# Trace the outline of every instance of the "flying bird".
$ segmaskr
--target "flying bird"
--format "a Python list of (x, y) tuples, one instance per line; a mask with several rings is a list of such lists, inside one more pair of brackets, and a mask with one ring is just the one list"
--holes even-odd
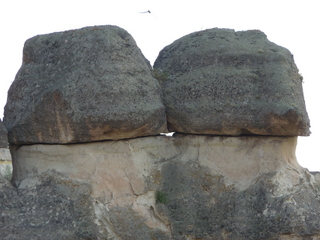
[(140, 14), (151, 14), (154, 18), (158, 19), (157, 18), (153, 13), (152, 14), (150, 10), (144, 12), (140, 12)]
[(142, 14), (147, 13), (151, 13), (151, 11), (149, 10), (144, 12), (139, 12)]

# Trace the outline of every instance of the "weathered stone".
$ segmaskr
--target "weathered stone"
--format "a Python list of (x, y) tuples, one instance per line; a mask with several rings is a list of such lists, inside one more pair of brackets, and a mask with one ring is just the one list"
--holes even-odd
[(11, 180), (12, 172), (12, 165), (11, 156), (9, 148), (0, 148), (0, 177), (3, 177), (9, 181)]
[[(319, 239), (320, 225), (319, 183), (315, 181), (314, 177), (298, 164), (295, 157), (296, 137), (270, 137), (264, 136), (228, 137), (175, 134), (172, 138), (163, 136), (82, 144), (54, 145), (45, 145), (37, 144), (28, 146), (12, 147), (14, 170), (13, 182), (18, 188), (18, 192), (28, 189), (36, 189), (41, 192), (50, 187), (60, 191), (58, 195), (52, 191), (50, 199), (62, 198), (70, 218), (76, 226), (85, 220), (73, 214), (72, 206), (80, 195), (88, 209), (78, 208), (87, 213), (87, 221), (91, 239), (127, 239), (147, 240), (156, 239), (235, 239), (239, 240), (250, 239)], [(20, 220), (10, 218), (10, 232), (26, 231), (26, 236), (37, 236), (51, 225), (44, 222), (30, 232), (29, 226), (17, 229), (15, 224)], [(70, 196), (71, 189), (75, 189), (83, 184), (90, 187), (90, 193)], [(44, 184), (43, 176), (61, 177), (65, 182), (62, 187), (58, 180)], [(44, 195), (36, 194), (33, 206), (37, 209), (39, 205), (45, 209), (49, 209), (45, 202), (37, 203), (37, 199)], [(52, 200), (49, 204), (56, 210), (60, 200), (56, 203)], [(50, 229), (59, 229), (59, 222)], [(29, 215), (24, 215), (26, 223)], [(26, 205), (24, 209), (32, 209)]]
[(90, 186), (82, 182), (73, 181), (72, 179), (67, 179), (56, 173), (52, 172), (49, 174), (36, 177), (38, 185), (27, 189), (18, 189), (13, 187), (6, 181), (0, 183), (0, 232), (2, 240), (46, 239), (51, 240), (63, 239), (67, 240), (72, 239), (109, 239), (107, 236), (100, 233), (98, 227), (94, 222), (94, 213), (92, 210), (92, 202), (90, 196)]
[(11, 156), (9, 148), (0, 148), (0, 161), (10, 161), (11, 163)]
[(314, 178), (320, 186), (320, 172), (314, 171), (313, 172), (309, 172), (314, 176)]
[[(8, 144), (7, 131), (4, 126), (3, 122), (0, 119), (0, 178), (4, 178), (8, 180), (12, 179), (11, 178), (12, 172), (12, 165), (10, 151), (8, 147)], [(1, 183), (1, 179), (0, 181)]]
[(166, 130), (166, 120), (159, 82), (152, 75), (150, 64), (144, 57), (131, 36), (124, 30), (115, 26), (96, 26), (75, 30), (36, 36), (26, 41), (23, 52), (23, 63), (8, 93), (8, 99), (4, 115), (4, 122), (8, 131), (10, 143), (16, 144), (89, 142), (110, 139), (117, 139), (132, 138), (140, 136), (157, 135)]
[(7, 131), (5, 127), (3, 122), (0, 119), (0, 148), (7, 148), (8, 146), (8, 142)]
[[(150, 67), (128, 33), (118, 27), (102, 26), (40, 36), (28, 40), (25, 45), (23, 64), (9, 92), (8, 103), (5, 110), (5, 123), (8, 130), (13, 166), (12, 186), (0, 173), (0, 236), (4, 239), (123, 239), (148, 240), (225, 239), (320, 240), (320, 181), (317, 173), (311, 174), (297, 163), (295, 153), (297, 136), (213, 136), (176, 134), (172, 137), (156, 136), (114, 141), (98, 141), (108, 139), (133, 138), (139, 136), (157, 135), (165, 129), (165, 115), (160, 86), (152, 76)], [(288, 51), (268, 41), (263, 33), (254, 31), (242, 32), (215, 29), (192, 34), (181, 39), (164, 49), (157, 60), (153, 74), (159, 79), (164, 90), (170, 130), (194, 133), (219, 134), (309, 135), (309, 125), (298, 72)], [(62, 143), (88, 142), (92, 143), (63, 144)]]
[(264, 33), (256, 30), (236, 32), (228, 29), (211, 29), (190, 34), (177, 40), (162, 50), (154, 64), (155, 74), (162, 84), (167, 115), (169, 131), (198, 134), (237, 135), (257, 134), (262, 135), (309, 136), (309, 121), (305, 107), (302, 86), (302, 80), (291, 54), (288, 50), (269, 41)]

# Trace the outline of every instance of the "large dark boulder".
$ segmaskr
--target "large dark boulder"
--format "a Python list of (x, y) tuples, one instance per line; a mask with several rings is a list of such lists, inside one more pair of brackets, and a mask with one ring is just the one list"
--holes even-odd
[(302, 87), (302, 80), (291, 54), (288, 50), (269, 41), (264, 33), (258, 30), (237, 32), (227, 29), (211, 29), (190, 34), (177, 40), (162, 50), (154, 64), (155, 74), (162, 84), (166, 107), (169, 131), (198, 134), (239, 135), (246, 134), (296, 136), (309, 136), (309, 121), (305, 106)]
[(56, 143), (64, 143), (87, 142), (111, 139), (113, 140), (158, 134), (166, 130), (166, 120), (159, 82), (152, 75), (151, 67), (137, 46), (133, 38), (124, 30), (115, 26), (97, 26), (75, 30), (36, 36), (26, 41), (23, 52), (23, 63), (8, 93), (8, 100), (5, 109), (4, 122), (8, 130), (9, 142), (13, 144)]

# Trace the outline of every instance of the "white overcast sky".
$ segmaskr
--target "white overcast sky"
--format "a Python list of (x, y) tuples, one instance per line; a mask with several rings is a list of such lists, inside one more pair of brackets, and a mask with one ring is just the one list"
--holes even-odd
[[(51, 1), (47, 0), (0, 0), (0, 25), (1, 29), (0, 48), (0, 119), (3, 115), (3, 108), (6, 102), (7, 91), (21, 65), (22, 57), (22, 50), (25, 40), (36, 35), (96, 25), (116, 25), (125, 29), (133, 36), (146, 58), (153, 64), (160, 50), (177, 39), (192, 32), (212, 28), (231, 28), (237, 30), (259, 29), (267, 35), (269, 40), (290, 50), (300, 71), (304, 78), (304, 91), (307, 108), (311, 122), (312, 135), (308, 137), (298, 137), (297, 157), (300, 164), (312, 171), (320, 171), (320, 159), (317, 147), (320, 147), (320, 107), (319, 58), (320, 54), (319, 45), (320, 38), (319, 29), (320, 21), (319, 0), (270, 0), (266, 1), (256, 0), (199, 0), (195, 1), (177, 0), (92, 0), (88, 1), (60, 0)], [(151, 14), (143, 14), (139, 12), (151, 10)]]

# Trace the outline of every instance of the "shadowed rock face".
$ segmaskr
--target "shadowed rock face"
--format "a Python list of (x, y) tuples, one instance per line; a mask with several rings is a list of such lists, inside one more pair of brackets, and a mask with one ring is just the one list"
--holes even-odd
[(150, 64), (144, 57), (131, 36), (123, 29), (113, 26), (97, 26), (82, 29), (37, 36), (26, 41), (23, 52), (23, 63), (8, 93), (8, 102), (5, 108), (5, 116), (4, 121), (9, 133), (9, 142), (14, 144), (87, 142), (111, 139), (133, 138), (140, 136), (156, 135), (166, 130), (166, 119), (161, 97), (161, 91), (158, 81), (152, 77)]
[(290, 52), (286, 49), (268, 41), (265, 34), (259, 31), (251, 31), (237, 32), (227, 29), (212, 29), (190, 34), (179, 39), (163, 49), (155, 62), (154, 67), (163, 89), (167, 115), (169, 131), (199, 134), (237, 135), (246, 134), (298, 136), (309, 136), (309, 120), (306, 112), (302, 88), (301, 79)]

